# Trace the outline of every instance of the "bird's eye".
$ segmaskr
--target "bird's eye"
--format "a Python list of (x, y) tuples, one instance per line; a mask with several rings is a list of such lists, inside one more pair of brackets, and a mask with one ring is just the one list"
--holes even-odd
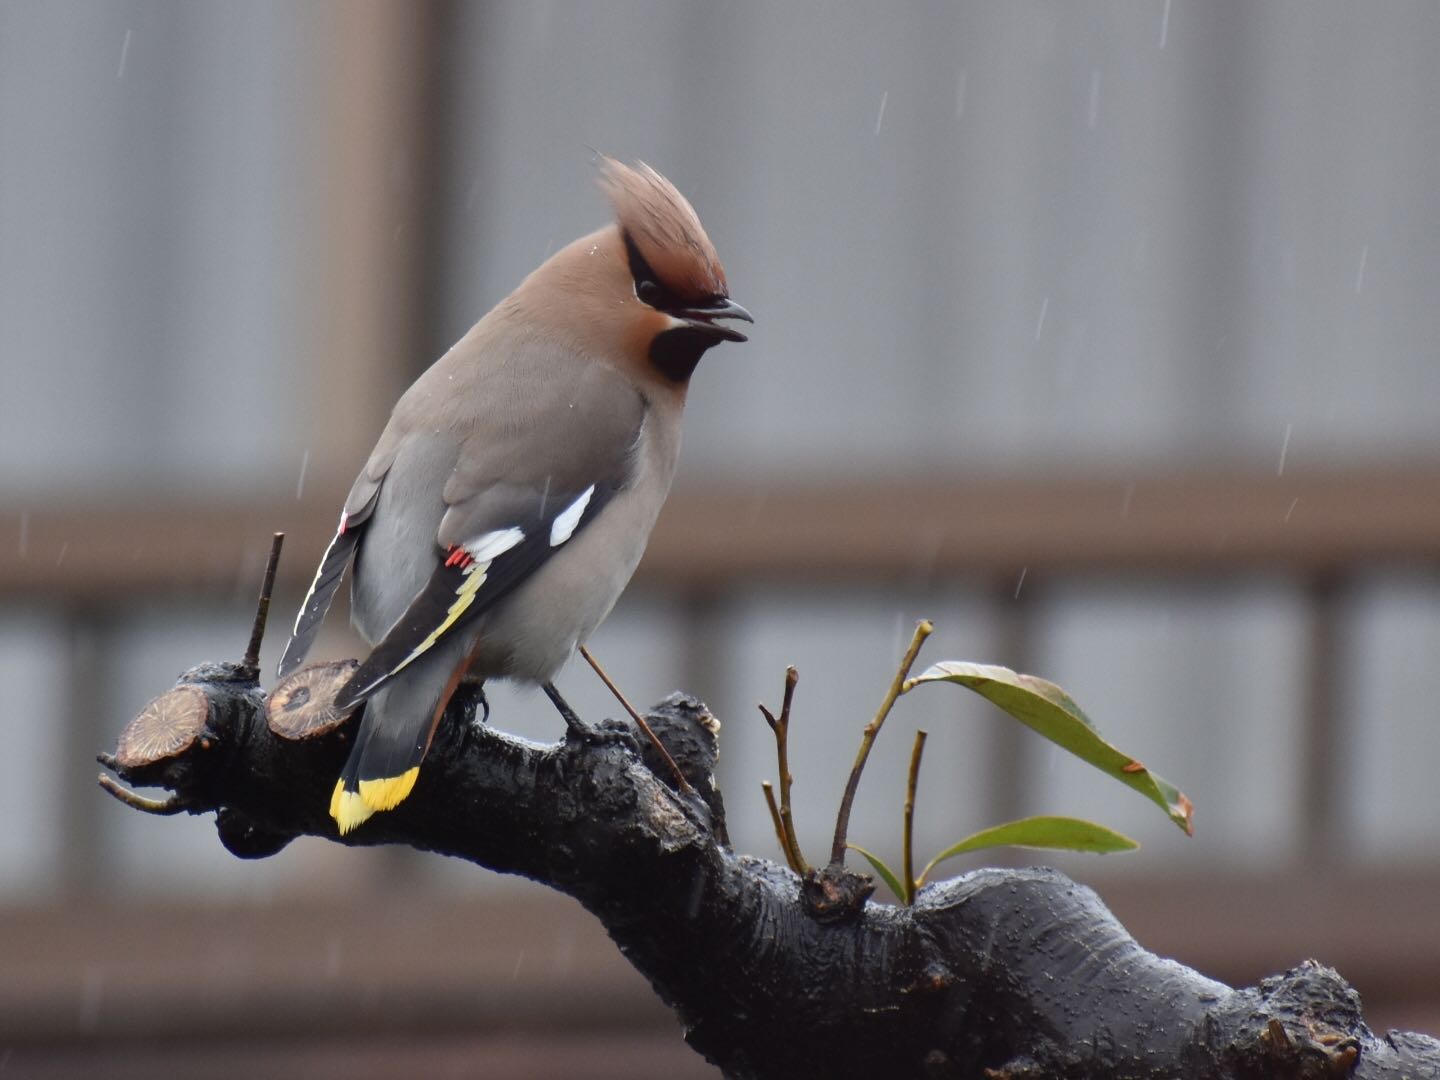
[(652, 280), (646, 280), (638, 281), (635, 288), (637, 297), (643, 302), (652, 307), (658, 307), (662, 300), (663, 292), (660, 286)]

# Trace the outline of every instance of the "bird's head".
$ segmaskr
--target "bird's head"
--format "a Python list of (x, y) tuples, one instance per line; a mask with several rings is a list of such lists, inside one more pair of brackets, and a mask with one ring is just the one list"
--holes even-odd
[(724, 271), (712, 244), (691, 205), (667, 179), (643, 162), (630, 166), (602, 154), (599, 180), (614, 209), (616, 222), (567, 246), (536, 272), (534, 282), (565, 291), (567, 311), (582, 320), (585, 339), (636, 374), (683, 390), (704, 352), (723, 341), (746, 341), (746, 336), (721, 320), (754, 321), (747, 310), (730, 299)]

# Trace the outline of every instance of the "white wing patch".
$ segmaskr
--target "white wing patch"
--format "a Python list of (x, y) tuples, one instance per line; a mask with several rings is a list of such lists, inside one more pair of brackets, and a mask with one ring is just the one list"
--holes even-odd
[(572, 504), (556, 517), (552, 525), (550, 535), (550, 547), (556, 547), (568, 541), (575, 531), (596, 488), (592, 483)]
[(525, 533), (518, 526), (486, 533), (463, 545), (465, 551), (478, 563), (488, 564), (500, 555), (514, 547), (524, 539)]

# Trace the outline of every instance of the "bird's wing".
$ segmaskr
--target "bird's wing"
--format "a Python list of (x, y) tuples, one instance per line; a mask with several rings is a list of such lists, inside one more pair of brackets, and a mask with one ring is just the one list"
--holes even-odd
[(431, 577), (337, 695), (336, 708), (348, 708), (373, 693), (448, 634), (505, 598), (601, 513), (608, 503), (632, 479), (633, 455), (645, 413), (644, 400), (629, 382), (602, 365), (589, 363), (564, 380), (538, 380), (527, 385), (522, 404), (513, 403), (495, 423), (479, 422), (464, 443), (442, 493), (446, 508), (437, 532)]
[(368, 468), (356, 481), (342, 511), (337, 530), (322, 557), (315, 576), (297, 615), (290, 638), (279, 665), (278, 674), (283, 678), (300, 665), (308, 654), (359, 541), (374, 510), (380, 490), (381, 479), (371, 479)]

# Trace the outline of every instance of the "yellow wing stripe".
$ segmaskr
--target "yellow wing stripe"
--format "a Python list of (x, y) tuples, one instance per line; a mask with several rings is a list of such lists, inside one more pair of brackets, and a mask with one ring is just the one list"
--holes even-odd
[(487, 579), (488, 564), (475, 563), (465, 571), (466, 577), (456, 592), (456, 599), (449, 607), (445, 619), (439, 624), (397, 665), (388, 673), (392, 676), (402, 670), (432, 647), (438, 640), (464, 613), (472, 604), (479, 589)]

